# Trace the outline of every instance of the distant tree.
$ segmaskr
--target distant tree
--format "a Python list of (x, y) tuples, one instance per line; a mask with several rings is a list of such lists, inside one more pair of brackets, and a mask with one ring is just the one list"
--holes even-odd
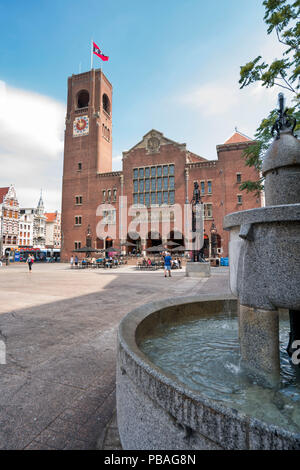
[[(293, 107), (289, 108), (288, 114), (294, 116), (298, 123), (300, 122), (300, 82), (299, 84), (300, 73), (300, 0), (293, 1), (287, 0), (264, 0), (265, 13), (264, 20), (268, 27), (267, 32), (269, 34), (275, 32), (279, 42), (285, 46), (286, 48), (281, 59), (276, 59), (270, 64), (266, 64), (260, 55), (240, 68), (240, 79), (239, 81), (241, 89), (255, 82), (260, 82), (263, 87), (270, 88), (276, 86), (286, 90), (293, 95)], [(263, 156), (269, 146), (272, 139), (272, 135), (271, 130), (278, 116), (277, 110), (273, 109), (265, 119), (263, 119), (255, 134), (255, 143), (247, 148), (244, 152), (245, 162), (247, 166), (254, 166), (257, 170), (261, 170)], [(241, 184), (240, 189), (243, 190), (260, 192), (263, 188), (263, 177), (256, 181), (246, 181)], [(300, 128), (300, 123), (296, 128)]]

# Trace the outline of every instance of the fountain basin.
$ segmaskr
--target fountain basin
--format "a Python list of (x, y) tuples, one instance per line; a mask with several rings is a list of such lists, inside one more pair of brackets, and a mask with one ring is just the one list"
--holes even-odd
[(121, 322), (118, 334), (117, 385), (117, 412), (119, 432), (123, 448), (133, 450), (137, 449), (162, 450), (228, 449), (300, 449), (300, 435), (289, 432), (279, 427), (262, 422), (193, 390), (181, 382), (172, 374), (166, 372), (154, 364), (150, 360), (141, 350), (139, 345), (158, 325), (193, 320), (202, 315), (215, 315), (222, 312), (237, 313), (237, 300), (229, 295), (221, 298), (217, 296), (192, 296), (179, 299), (167, 299), (142, 306), (128, 314)]

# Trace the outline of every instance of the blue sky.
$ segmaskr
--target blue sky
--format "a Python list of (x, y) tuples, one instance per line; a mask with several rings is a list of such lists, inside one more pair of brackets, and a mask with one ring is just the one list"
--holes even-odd
[[(90, 69), (90, 39), (94, 39), (110, 59), (106, 64), (94, 56), (94, 68), (101, 66), (113, 85), (113, 168), (121, 168), (121, 153), (136, 144), (145, 133), (154, 127), (168, 137), (179, 142), (185, 142), (190, 150), (209, 159), (216, 158), (215, 146), (225, 141), (237, 126), (242, 133), (252, 136), (260, 121), (276, 102), (277, 89), (266, 92), (255, 87), (239, 91), (239, 66), (260, 54), (268, 59), (281, 52), (276, 39), (267, 35), (263, 19), (264, 11), (261, 0), (217, 0), (210, 2), (199, 0), (111, 0), (107, 2), (91, 0), (13, 1), (0, 0), (1, 29), (0, 74), (0, 99), (5, 97), (7, 107), (0, 117), (2, 132), (0, 143), (0, 185), (15, 183), (21, 204), (32, 205), (38, 197), (40, 187), (44, 187), (46, 207), (50, 210), (59, 208), (62, 165), (63, 120), (65, 109), (67, 76)], [(27, 171), (34, 173), (34, 178), (27, 177)], [(26, 129), (19, 128), (26, 121)], [(13, 114), (11, 107), (16, 106)]]

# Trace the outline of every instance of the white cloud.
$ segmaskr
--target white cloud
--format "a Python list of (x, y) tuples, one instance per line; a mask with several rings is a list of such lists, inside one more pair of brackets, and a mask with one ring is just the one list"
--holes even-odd
[(203, 111), (204, 114), (212, 116), (215, 115), (219, 115), (225, 113), (234, 105), (238, 103), (238, 94), (233, 87), (227, 86), (220, 82), (209, 83), (204, 84), (197, 88), (192, 90), (180, 98), (183, 105)]
[(29, 207), (36, 205), (40, 194), (40, 188), (44, 188), (44, 202), (47, 210), (59, 209), (61, 204), (61, 185), (63, 150), (65, 108), (64, 104), (45, 96), (24, 90), (13, 88), (0, 81), (0, 185), (5, 186), (13, 183), (16, 188), (20, 205)]

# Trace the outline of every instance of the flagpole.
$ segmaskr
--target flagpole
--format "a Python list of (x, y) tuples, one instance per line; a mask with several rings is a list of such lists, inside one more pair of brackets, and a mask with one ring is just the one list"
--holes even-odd
[(93, 39), (91, 39), (91, 71), (93, 68)]

